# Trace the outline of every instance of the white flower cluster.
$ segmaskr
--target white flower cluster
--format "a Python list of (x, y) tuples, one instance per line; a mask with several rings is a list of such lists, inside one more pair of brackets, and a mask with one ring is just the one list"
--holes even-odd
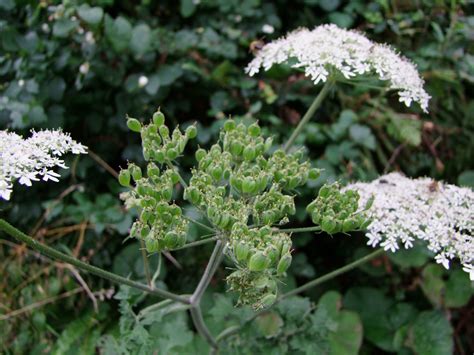
[(20, 184), (31, 186), (33, 181), (37, 181), (41, 179), (45, 181), (51, 180), (57, 182), (60, 175), (53, 171), (53, 167), (67, 168), (60, 156), (69, 152), (76, 154), (86, 154), (86, 147), (72, 139), (68, 134), (64, 133), (60, 130), (46, 130), (37, 132), (32, 131), (32, 136), (26, 139), (12, 132), (4, 131), (0, 131), (0, 198), (9, 200), (12, 191), (13, 183), (18, 179)]
[(396, 251), (400, 244), (407, 248), (411, 248), (416, 239), (425, 241), (429, 250), (436, 254), (435, 261), (448, 269), (451, 260), (456, 258), (460, 260), (464, 270), (469, 273), (470, 279), (474, 281), (474, 191), (468, 188), (463, 188), (435, 181), (429, 178), (410, 179), (398, 173), (392, 173), (384, 176), (370, 183), (355, 183), (344, 188), (357, 190), (360, 195), (360, 205), (364, 206), (366, 202), (373, 195), (375, 199), (373, 205), (368, 211), (368, 216), (374, 220), (367, 229), (368, 245), (375, 247), (380, 244), (385, 250)]
[(302, 28), (290, 33), (284, 37), (266, 44), (256, 55), (245, 70), (251, 77), (262, 69), (268, 70), (275, 64), (290, 62), (296, 68), (304, 68), (305, 74), (313, 80), (315, 84), (326, 81), (332, 70), (337, 70), (347, 79), (364, 74), (376, 74), (381, 80), (388, 81), (390, 89), (399, 91), (400, 101), (409, 106), (412, 101), (419, 103), (422, 108), (426, 113), (430, 97), (423, 88), (424, 82), (420, 76), (414, 64), (399, 55), (392, 49), (386, 45), (374, 43), (358, 32), (341, 29), (333, 24), (319, 26), (312, 30)]

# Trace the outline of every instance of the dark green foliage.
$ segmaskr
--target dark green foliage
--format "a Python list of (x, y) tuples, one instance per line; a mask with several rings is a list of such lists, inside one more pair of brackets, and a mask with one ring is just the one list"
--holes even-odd
[[(0, 127), (24, 133), (31, 128), (62, 128), (95, 153), (69, 161), (60, 184), (39, 184), (27, 189), (19, 186), (12, 201), (0, 204), (0, 214), (20, 228), (56, 248), (136, 280), (147, 282), (139, 242), (125, 239), (138, 211), (125, 212), (118, 197), (124, 190), (110, 172), (126, 168), (129, 159), (142, 169), (121, 174), (120, 183), (126, 185), (146, 172), (138, 135), (128, 133), (126, 113), (136, 115), (139, 122), (146, 122), (161, 104), (171, 128), (179, 126), (189, 139), (194, 136), (194, 122), (199, 130), (191, 148), (210, 148), (228, 115), (249, 125), (258, 120), (263, 134), (275, 136), (273, 146), (283, 144), (320, 89), (286, 66), (271, 69), (265, 76), (250, 78), (242, 70), (252, 56), (248, 47), (253, 40), (269, 41), (300, 26), (311, 27), (328, 22), (365, 31), (372, 40), (388, 42), (417, 64), (432, 98), (428, 115), (405, 110), (394, 95), (384, 95), (369, 86), (339, 85), (297, 140), (312, 165), (322, 169), (320, 178), (297, 190), (296, 200), (309, 204), (324, 181), (370, 180), (385, 170), (399, 169), (411, 176), (428, 175), (466, 186), (474, 186), (474, 102), (469, 94), (473, 89), (474, 73), (472, 5), (451, 1), (337, 1), (315, 0), (278, 1), (248, 0), (156, 1), (79, 0), (63, 1), (0, 0)], [(283, 302), (222, 344), (222, 353), (330, 353), (339, 354), (388, 352), (430, 354), (472, 353), (472, 284), (461, 270), (454, 268), (448, 272), (430, 263), (422, 247), (384, 257), (308, 293), (312, 299), (296, 297)], [(18, 246), (1, 243), (0, 248), (0, 317), (10, 317), (0, 321), (0, 352), (9, 354), (38, 353), (96, 354), (98, 345), (106, 354), (149, 353), (157, 349), (163, 354), (207, 353), (208, 346), (194, 331), (186, 313), (173, 304), (135, 320), (135, 316), (156, 300), (123, 287), (112, 298), (109, 283), (85, 274), (81, 275), (100, 305), (97, 314), (86, 291), (70, 292), (82, 286), (73, 272)], [(289, 289), (367, 254), (364, 235), (307, 235), (293, 237), (293, 260), (281, 287)], [(172, 254), (180, 263), (181, 270), (166, 259), (150, 258), (151, 270), (162, 264), (156, 285), (188, 293), (195, 285), (210, 252), (205, 246)], [(248, 308), (235, 309), (230, 294), (224, 294), (223, 282), (210, 284), (216, 297), (209, 295), (204, 315), (214, 335), (253, 316)], [(311, 218), (303, 208), (296, 208), (294, 222), (307, 227)], [(11, 311), (51, 298), (55, 301), (14, 316)], [(198, 239), (208, 232), (193, 224), (186, 235), (190, 242)], [(184, 149), (181, 166), (185, 180), (194, 157)], [(235, 146), (235, 151), (252, 161), (251, 148)], [(199, 214), (188, 205), (185, 214), (199, 220)], [(222, 268), (214, 279), (221, 281), (230, 273)], [(276, 30), (270, 34), (261, 32), (266, 23)], [(169, 160), (176, 157), (172, 147), (165, 152)], [(162, 127), (161, 116), (155, 116), (154, 124)], [(180, 200), (183, 192), (178, 190), (172, 198)], [(221, 177), (218, 168), (212, 176)], [(272, 204), (270, 197), (261, 204)]]

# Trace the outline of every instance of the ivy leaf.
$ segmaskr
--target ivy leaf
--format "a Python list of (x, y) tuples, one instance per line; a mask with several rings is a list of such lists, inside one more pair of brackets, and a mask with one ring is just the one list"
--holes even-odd
[(409, 341), (408, 345), (418, 354), (441, 355), (453, 353), (453, 341), (452, 336), (453, 330), (450, 324), (443, 314), (437, 311), (427, 311), (420, 313), (410, 329)]
[(363, 327), (359, 316), (356, 312), (346, 311), (341, 311), (338, 315), (335, 320), (337, 324), (337, 330), (329, 333), (329, 342), (332, 355), (339, 355), (358, 354), (362, 343), (363, 333)]
[(78, 9), (78, 14), (81, 19), (90, 25), (94, 26), (99, 24), (102, 20), (104, 13), (103, 9), (100, 7), (91, 7), (87, 4), (82, 4)]
[(53, 35), (56, 37), (64, 38), (68, 36), (76, 27), (78, 23), (67, 18), (62, 18), (54, 22), (53, 29)]
[(445, 299), (445, 305), (448, 307), (462, 307), (468, 303), (473, 293), (473, 288), (471, 285), (468, 274), (463, 271), (458, 269), (450, 271), (448, 281), (446, 282)]
[(277, 337), (280, 332), (284, 324), (283, 320), (278, 313), (274, 312), (266, 312), (258, 317), (256, 320), (257, 328), (266, 339)]
[(444, 271), (442, 267), (439, 265), (431, 263), (424, 268), (422, 272), (422, 280), (421, 287), (426, 296), (430, 301), (433, 304), (437, 306), (441, 306), (443, 302), (443, 297), (445, 285), (443, 278)]

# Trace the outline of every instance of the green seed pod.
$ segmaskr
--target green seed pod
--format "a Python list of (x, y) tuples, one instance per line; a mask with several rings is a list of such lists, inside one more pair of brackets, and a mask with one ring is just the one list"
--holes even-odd
[(180, 217), (182, 215), (182, 211), (180, 207), (176, 205), (172, 205), (171, 207), (170, 205), (170, 211), (172, 215), (176, 217)]
[(134, 180), (136, 182), (142, 178), (142, 173), (141, 168), (135, 165), (131, 165), (129, 168), (129, 169), (131, 172), (132, 177)]
[(270, 137), (266, 139), (264, 144), (265, 152), (269, 150), (272, 146), (273, 142), (273, 138)]
[(228, 119), (224, 124), (224, 131), (228, 132), (234, 130), (236, 126), (235, 121), (231, 119)]
[(142, 128), (140, 121), (134, 118), (128, 117), (127, 120), (127, 125), (130, 130), (134, 132), (141, 132), (141, 126)]
[(230, 179), (230, 183), (233, 188), (240, 192), (242, 191), (242, 183), (243, 185), (242, 179), (241, 179), (235, 175), (231, 175)]
[(375, 197), (373, 194), (367, 201), (364, 207), (364, 210), (367, 210), (371, 208), (374, 202), (375, 198)]
[(201, 148), (200, 148), (196, 151), (195, 156), (197, 161), (200, 162), (206, 155), (207, 154), (205, 150)]
[(276, 300), (276, 295), (274, 294), (267, 294), (261, 299), (260, 303), (262, 307), (263, 308), (267, 308), (271, 306)]
[(178, 183), (180, 180), (178, 173), (174, 171), (173, 170), (170, 176), (171, 181), (173, 185)]
[(163, 125), (159, 127), (159, 132), (163, 139), (169, 139), (169, 130), (167, 126)]
[(162, 190), (161, 192), (164, 199), (164, 200), (169, 201), (172, 199), (173, 189), (171, 186)]
[(324, 198), (328, 197), (331, 192), (331, 187), (327, 185), (323, 185), (320, 189), (318, 193), (318, 196)]
[(349, 219), (345, 219), (342, 225), (342, 231), (345, 232), (353, 231), (359, 227), (359, 224), (355, 219), (351, 218), (347, 218)]
[(171, 148), (166, 151), (166, 155), (167, 159), (172, 160), (176, 159), (178, 157), (178, 153), (176, 149), (172, 148)]
[(148, 177), (152, 178), (156, 178), (160, 176), (160, 169), (153, 163), (149, 163), (147, 167), (147, 173)]
[(168, 211), (169, 207), (169, 205), (168, 204), (164, 202), (160, 202), (156, 207), (156, 210), (160, 215)]
[(256, 184), (254, 180), (250, 177), (245, 177), (242, 184), (242, 189), (243, 193), (251, 193), (255, 190)]
[(249, 246), (245, 243), (241, 242), (237, 242), (237, 243), (234, 248), (234, 251), (236, 259), (240, 262), (246, 262), (249, 256), (249, 252), (250, 252)]
[(261, 238), (265, 238), (271, 235), (272, 233), (272, 231), (271, 227), (267, 226), (262, 226), (259, 231), (259, 235)]
[(331, 234), (336, 232), (337, 227), (337, 223), (333, 218), (326, 216), (324, 217), (323, 218), (321, 224), (321, 229), (325, 232)]
[(245, 160), (250, 161), (254, 159), (256, 155), (254, 147), (250, 146), (246, 146), (244, 149), (243, 154)]
[(248, 265), (250, 271), (259, 272), (260, 272), (266, 269), (268, 265), (269, 260), (268, 259), (262, 252), (257, 252), (251, 256), (249, 260)]
[(165, 121), (165, 117), (163, 113), (162, 112), (158, 110), (153, 115), (153, 123), (157, 126), (159, 127), (163, 125)]
[(280, 260), (277, 266), (277, 274), (280, 275), (286, 272), (286, 271), (289, 267), (292, 261), (292, 257), (291, 254), (287, 253), (280, 258)]
[(188, 127), (187, 128), (185, 132), (186, 136), (190, 139), (194, 139), (197, 135), (197, 130), (196, 126), (193, 125)]
[(157, 240), (152, 238), (147, 238), (145, 241), (145, 246), (146, 250), (150, 253), (158, 252), (161, 251)]
[(145, 210), (144, 209), (140, 215), (140, 221), (145, 224), (147, 223), (151, 214), (149, 211)]
[(295, 188), (299, 185), (300, 185), (300, 181), (299, 177), (295, 176), (290, 178), (288, 186), (290, 189), (294, 189)]
[(314, 168), (309, 170), (308, 175), (309, 179), (313, 180), (317, 179), (320, 175), (320, 170), (318, 169)]
[(222, 177), (223, 173), (223, 172), (222, 168), (218, 165), (217, 165), (212, 168), (211, 173), (212, 177), (217, 181), (220, 181)]
[(270, 261), (269, 263), (270, 267), (271, 265), (275, 265), (277, 263), (279, 256), (279, 252), (276, 248), (275, 246), (269, 246), (271, 247), (267, 248), (267, 254)]
[(131, 177), (130, 172), (128, 169), (124, 169), (120, 171), (119, 175), (118, 180), (121, 186), (128, 187), (130, 186), (130, 181)]
[(150, 228), (147, 224), (143, 225), (140, 231), (140, 234), (141, 238), (145, 239), (150, 233)]
[(173, 249), (178, 243), (178, 235), (177, 233), (173, 231), (170, 231), (166, 233), (164, 238), (164, 242), (167, 249)]
[(231, 154), (235, 156), (239, 156), (241, 155), (244, 148), (242, 144), (238, 141), (234, 141), (231, 143), (230, 150)]
[(263, 224), (268, 225), (270, 225), (274, 223), (275, 219), (274, 213), (273, 212), (269, 210), (270, 211), (264, 211), (262, 215), (262, 220)]
[(222, 213), (221, 216), (220, 221), (219, 219), (218, 226), (223, 229), (224, 229), (228, 226), (231, 221), (231, 218), (229, 214), (227, 213)]
[(214, 219), (216, 216), (217, 212), (216, 208), (215, 208), (212, 206), (208, 206), (207, 209), (207, 215), (209, 218), (210, 219)]
[(258, 124), (256, 122), (248, 127), (248, 132), (252, 137), (256, 137), (260, 135), (261, 130)]

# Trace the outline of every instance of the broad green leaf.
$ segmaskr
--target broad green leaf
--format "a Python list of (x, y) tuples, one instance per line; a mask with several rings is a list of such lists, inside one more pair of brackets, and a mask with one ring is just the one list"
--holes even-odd
[(474, 188), (474, 170), (467, 170), (463, 172), (458, 176), (458, 183), (460, 186), (464, 186)]
[(442, 266), (435, 264), (429, 264), (423, 269), (422, 274), (422, 278), (421, 287), (426, 296), (434, 305), (440, 307), (443, 303), (443, 299), (445, 284), (443, 280), (443, 276), (444, 270)]
[(98, 25), (101, 21), (103, 17), (104, 13), (103, 9), (100, 7), (91, 7), (87, 4), (83, 4), (77, 9), (79, 17), (87, 23), (91, 25)]
[(185, 18), (189, 17), (193, 15), (196, 9), (196, 2), (193, 0), (181, 0), (180, 3), (180, 11), (181, 15)]
[(255, 321), (258, 329), (265, 338), (272, 338), (278, 336), (284, 324), (283, 320), (278, 313), (274, 312), (266, 312), (258, 317)]
[(67, 18), (62, 18), (54, 22), (53, 29), (53, 35), (57, 37), (64, 38), (68, 36), (77, 26), (78, 24), (77, 22)]
[(363, 125), (357, 124), (355, 124), (351, 126), (349, 130), (350, 136), (354, 141), (360, 145), (364, 146), (369, 149), (374, 150), (376, 146), (376, 143), (375, 138), (371, 131), (369, 127)]
[(459, 269), (457, 270), (450, 270), (449, 274), (449, 278), (445, 285), (446, 286), (445, 295), (445, 305), (448, 307), (461, 307), (467, 304), (474, 292), (471, 282), (467, 273)]
[(419, 315), (413, 324), (410, 330), (408, 345), (419, 355), (444, 355), (453, 353), (453, 341), (452, 336), (453, 330), (449, 322), (440, 311), (426, 311), (419, 314)]
[(132, 27), (128, 20), (123, 17), (119, 16), (115, 20), (108, 16), (105, 16), (105, 32), (106, 36), (112, 45), (114, 49), (118, 52), (123, 52), (128, 48), (132, 34)]
[(362, 343), (363, 335), (363, 328), (361, 320), (359, 316), (356, 312), (342, 310), (335, 319), (337, 326), (337, 330), (329, 332), (329, 342), (332, 355), (343, 355), (358, 354)]
[(149, 51), (151, 46), (151, 31), (148, 25), (144, 24), (141, 24), (134, 27), (132, 33), (130, 43), (130, 48), (133, 53), (137, 56), (141, 56)]

